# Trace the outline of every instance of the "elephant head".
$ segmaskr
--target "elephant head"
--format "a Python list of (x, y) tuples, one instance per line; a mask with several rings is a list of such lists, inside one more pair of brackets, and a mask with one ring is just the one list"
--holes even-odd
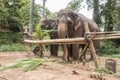
[[(77, 14), (70, 10), (63, 9), (59, 11), (58, 14), (58, 34), (59, 38), (74, 38), (74, 36), (75, 38), (74, 33), (75, 35), (78, 30), (81, 24), (79, 19), (80, 19)], [(63, 50), (64, 54), (63, 55), (63, 59), (66, 61), (68, 61), (68, 56), (70, 56), (73, 52), (74, 51), (78, 54), (78, 52), (76, 52), (77, 50), (76, 51), (74, 50), (73, 50), (73, 46), (64, 44), (63, 46)]]
[(80, 19), (77, 14), (70, 10), (67, 10), (63, 9), (59, 11), (58, 14), (58, 34), (60, 38), (65, 38), (67, 37), (71, 38), (74, 34), (75, 31), (79, 28), (81, 24)]
[[(42, 30), (56, 30), (54, 31), (51, 32), (51, 31), (48, 33), (50, 37), (50, 39), (57, 39), (58, 38), (57, 29), (57, 21), (52, 19), (50, 19), (44, 18), (46, 19), (41, 19), (40, 24)], [(50, 48), (51, 56), (58, 56), (58, 45), (53, 44), (55, 45), (50, 44)]]
[(57, 24), (55, 20), (51, 19), (50, 19), (44, 18), (46, 19), (41, 19), (40, 24), (42, 29), (45, 30), (57, 30)]

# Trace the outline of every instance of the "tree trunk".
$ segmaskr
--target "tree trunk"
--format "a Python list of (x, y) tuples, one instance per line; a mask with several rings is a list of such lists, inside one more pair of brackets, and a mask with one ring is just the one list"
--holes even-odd
[(33, 18), (34, 14), (33, 16), (34, 8), (34, 0), (31, 0), (30, 5), (30, 15), (29, 28), (29, 33), (31, 36), (33, 29), (33, 25), (34, 23)]
[(45, 12), (46, 14), (45, 6), (46, 0), (43, 0), (43, 13), (42, 17), (45, 18)]
[(93, 19), (98, 25), (100, 23), (99, 14), (99, 0), (94, 0), (93, 3)]

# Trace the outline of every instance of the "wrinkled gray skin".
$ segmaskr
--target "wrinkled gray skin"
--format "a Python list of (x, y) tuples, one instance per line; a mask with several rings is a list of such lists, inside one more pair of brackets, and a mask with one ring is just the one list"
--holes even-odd
[[(99, 31), (97, 24), (92, 20), (91, 20), (87, 18), (81, 14), (76, 13), (70, 10), (67, 10), (63, 9), (59, 11), (58, 14), (58, 34), (59, 38), (74, 38), (83, 37), (85, 32), (83, 24), (84, 22), (88, 22), (88, 26), (90, 30), (90, 32), (95, 32)], [(64, 53), (63, 58), (67, 63), (69, 60), (69, 56), (72, 56), (73, 57), (73, 61), (74, 63), (78, 63), (79, 57), (79, 47), (82, 46), (83, 48), (83, 45), (77, 44), (73, 44), (67, 45), (66, 44), (62, 45), (63, 47), (63, 51)]]
[[(43, 30), (56, 30), (56, 32), (51, 32), (49, 33), (50, 39), (57, 39), (58, 37), (57, 28), (57, 24), (55, 20), (49, 19), (42, 19), (40, 23), (42, 31)], [(58, 45), (53, 44), (55, 45), (51, 44), (50, 47), (51, 56), (58, 56)]]

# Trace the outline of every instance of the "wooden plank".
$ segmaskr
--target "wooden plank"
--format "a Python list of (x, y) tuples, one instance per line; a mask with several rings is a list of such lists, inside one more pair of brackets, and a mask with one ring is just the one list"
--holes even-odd
[[(92, 40), (90, 40), (89, 47), (90, 47), (91, 53), (93, 57), (94, 63), (95, 61), (95, 66), (98, 67), (99, 67), (98, 64), (96, 56), (96, 53)], [(84, 24), (85, 32), (90, 32), (88, 27), (88, 23), (86, 21)]]

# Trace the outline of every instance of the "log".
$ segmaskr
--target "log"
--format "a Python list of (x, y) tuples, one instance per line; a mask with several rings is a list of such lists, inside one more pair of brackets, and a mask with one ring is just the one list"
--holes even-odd
[[(98, 37), (102, 37), (105, 36), (103, 37), (115, 36), (120, 36), (120, 33), (115, 33), (111, 34), (92, 34), (93, 35)], [(88, 35), (87, 33), (86, 35)], [(90, 35), (91, 35), (91, 34), (90, 34)]]
[(86, 54), (85, 53), (87, 49), (89, 44), (87, 43), (81, 53), (80, 58), (82, 60), (83, 55), (85, 59), (87, 58), (85, 58)]
[(107, 36), (101, 37), (97, 37), (97, 36), (92, 39), (93, 40), (97, 40), (110, 39), (120, 39), (120, 36), (111, 36), (105, 37)]
[(114, 31), (110, 32), (86, 32), (86, 34), (109, 34), (120, 33), (120, 31)]
[(111, 34), (107, 34), (103, 36), (120, 36), (120, 33), (113, 33)]
[(68, 39), (59, 39), (45, 40), (27, 40), (27, 39), (23, 41), (26, 43), (40, 44), (86, 44), (86, 42), (84, 38), (72, 38)]
[[(120, 32), (118, 33), (107, 33), (107, 34), (103, 32), (88, 32), (90, 33), (86, 32), (85, 35), (91, 35), (91, 39), (93, 35), (96, 40), (96, 36), (97, 38), (100, 37), (98, 38), (103, 37), (112, 37), (110, 38), (117, 36), (116, 37), (116, 38), (120, 38)], [(114, 39), (115, 38), (113, 38), (113, 39)]]
[(26, 46), (28, 54), (29, 57), (30, 54), (30, 44), (29, 43), (25, 43), (28, 44)]

